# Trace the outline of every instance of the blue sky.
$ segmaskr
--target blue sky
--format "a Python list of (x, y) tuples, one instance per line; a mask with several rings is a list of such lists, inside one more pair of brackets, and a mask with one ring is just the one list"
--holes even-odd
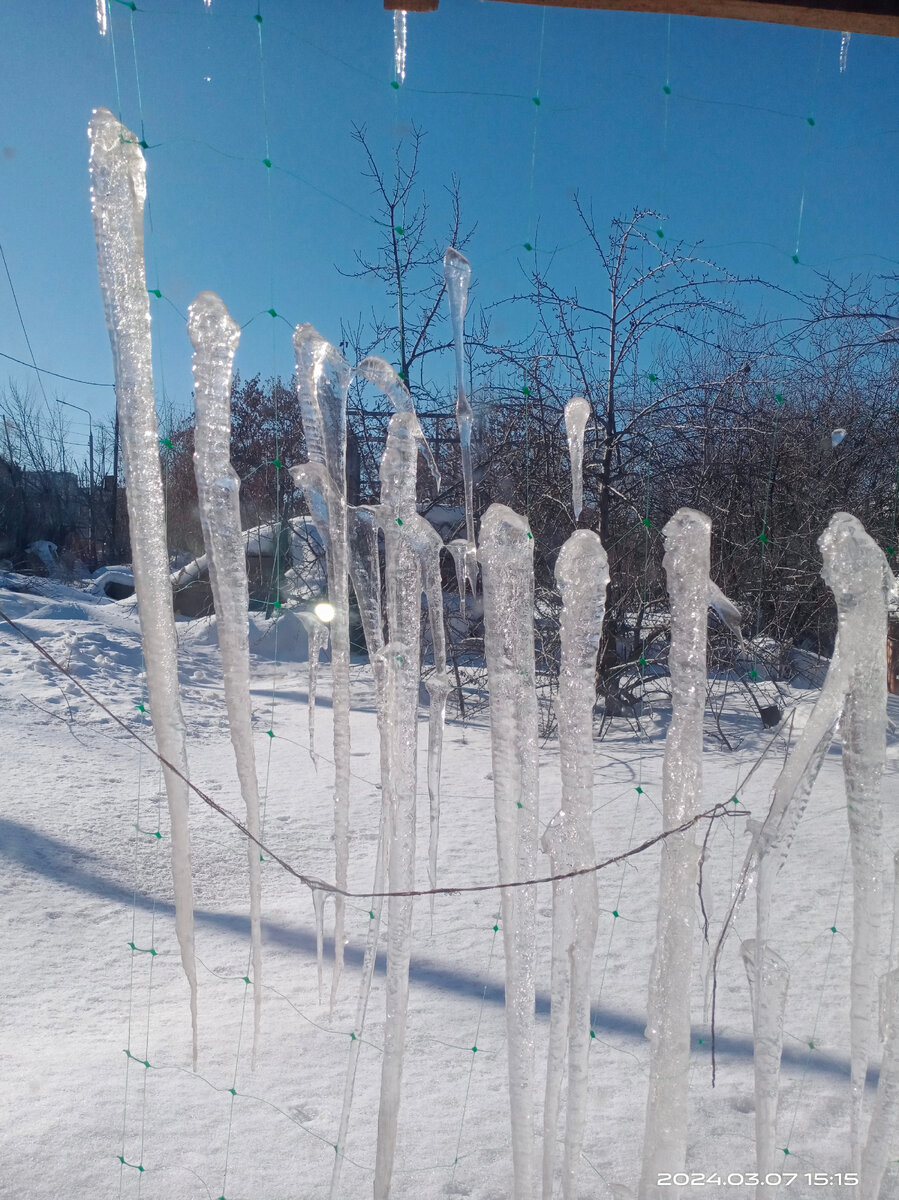
[[(599, 226), (637, 206), (662, 209), (667, 237), (695, 240), (721, 265), (797, 290), (815, 288), (815, 270), (836, 274), (899, 271), (899, 40), (852, 35), (845, 72), (839, 72), (840, 34), (770, 25), (461, 0), (442, 0), (438, 14), (409, 14), (406, 85), (393, 89), (393, 24), (378, 0), (262, 0), (260, 27), (254, 0), (144, 0), (135, 11), (112, 0), (112, 38), (98, 35), (93, 0), (6, 0), (0, 67), (0, 237), (37, 364), (84, 380), (111, 381), (112, 364), (99, 291), (89, 202), (87, 125), (92, 107), (105, 104), (146, 137), (152, 227), (147, 230), (148, 285), (164, 295), (153, 303), (157, 392), (183, 407), (191, 397), (190, 348), (181, 314), (200, 289), (213, 288), (245, 327), (236, 361), (242, 375), (291, 373), (290, 324), (306, 320), (337, 341), (340, 321), (388, 305), (378, 285), (343, 278), (334, 267), (352, 268), (354, 251), (375, 248), (372, 203), (351, 124), (365, 124), (378, 157), (387, 164), (397, 137), (413, 121), (425, 129), (422, 177), (439, 231), (447, 212), (443, 188), (452, 173), (460, 177), (465, 218), (479, 227), (470, 248), (479, 302), (486, 304), (523, 289), (527, 241), (558, 250), (553, 271), (562, 286), (602, 287), (570, 203), (573, 189), (591, 198)], [(30, 357), (5, 273), (0, 269), (0, 352), (25, 360)], [(101, 416), (112, 410), (112, 391), (45, 378), (46, 389)], [(34, 373), (2, 359), (0, 378), (34, 385)], [(272, 306), (287, 322), (261, 315)], [(271, 172), (265, 167), (266, 119)]]

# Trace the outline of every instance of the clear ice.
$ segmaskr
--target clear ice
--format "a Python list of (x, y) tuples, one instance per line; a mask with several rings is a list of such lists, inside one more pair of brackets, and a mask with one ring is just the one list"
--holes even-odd
[[(689, 1100), (690, 1014), (694, 907), (700, 850), (691, 830), (667, 837), (661, 851), (657, 936), (650, 977), (647, 1034), (650, 1041), (650, 1072), (639, 1200), (659, 1200), (679, 1191), (658, 1185), (660, 1172), (683, 1172), (686, 1155)], [(664, 560), (671, 613), (670, 671), (672, 694), (672, 716), (666, 741), (663, 765), (663, 829), (670, 830), (695, 816), (702, 808), (702, 728), (707, 678), (706, 651), (709, 596), (710, 518), (683, 507), (666, 523)]]
[[(326, 548), (329, 601), (336, 612), (330, 624), (332, 681), (333, 742), (335, 769), (335, 827), (336, 885), (346, 890), (348, 865), (350, 765), (350, 741), (348, 527), (346, 492), (346, 401), (352, 370), (337, 349), (329, 343), (308, 323), (296, 327), (293, 339), (297, 369), (296, 380), (309, 466), (323, 467), (328, 486), (319, 488), (318, 516), (310, 503), (313, 519)], [(344, 960), (345, 899), (335, 893), (334, 964), (331, 991), (332, 1010), (337, 993)]]
[(572, 503), (575, 522), (579, 519), (583, 504), (583, 463), (585, 430), (590, 417), (590, 405), (583, 397), (575, 396), (565, 406), (564, 415), (570, 462), (572, 497)]
[(171, 766), (163, 768), (171, 825), (176, 937), (190, 989), (194, 1067), (197, 1059), (197, 982), (194, 949), (193, 894), (190, 863), (186, 741), (178, 681), (177, 650), (165, 524), (165, 506), (159, 458), (159, 435), (154, 396), (149, 295), (146, 285), (143, 240), (143, 212), (146, 195), (145, 164), (137, 137), (103, 107), (94, 110), (89, 127), (91, 196), (101, 290), (113, 356), (135, 586), (142, 641), (150, 714), (159, 753)]
[(899, 851), (894, 858), (894, 875), (892, 929), (889, 970), (882, 980), (882, 1030), (883, 1046), (878, 1087), (861, 1162), (860, 1191), (863, 1196), (879, 1197), (882, 1193), (881, 1184), (890, 1158), (895, 1155), (896, 1130), (899, 1126)]
[[(489, 687), (495, 818), (500, 883), (535, 877), (539, 796), (537, 699), (535, 689), (533, 540), (526, 519), (504, 505), (492, 504), (481, 521), (479, 556), (483, 586), (485, 641)], [(506, 981), (506, 1019), (514, 1181), (513, 1200), (533, 1200), (534, 1156), (535, 918), (535, 887), (503, 888), (501, 902)]]
[[(261, 838), (260, 801), (252, 726), (248, 625), (249, 595), (239, 496), (240, 480), (230, 461), (233, 360), (241, 332), (217, 294), (207, 291), (199, 294), (188, 310), (188, 330), (193, 349), (193, 366), (195, 406), (194, 463), (200, 516), (216, 618), (230, 735), (250, 834), (257, 839)], [(254, 1055), (258, 1044), (261, 1015), (261, 879), (260, 856), (256, 842), (247, 839), (250, 890), (251, 954), (254, 995)]]
[[(596, 664), (603, 622), (609, 574), (607, 555), (596, 532), (578, 529), (563, 545), (555, 566), (555, 580), (562, 599), (560, 626), (561, 656), (557, 704), (563, 806), (550, 823), (540, 843), (550, 857), (554, 876), (589, 866), (596, 862), (592, 831), (593, 786), (593, 713), (596, 697)], [(590, 977), (598, 923), (597, 877), (590, 874), (553, 883), (551, 1016), (544, 1112), (543, 1163), (543, 1199), (552, 1200), (561, 1087), (567, 1051), (568, 1081), (562, 1186), (563, 1200), (574, 1200), (586, 1119), (590, 1028)]]
[(394, 10), (394, 55), (395, 77), (397, 82), (401, 84), (405, 81), (407, 43), (407, 14), (405, 10)]
[(454, 343), (457, 391), (456, 416), (459, 431), (466, 521), (466, 536), (469, 552), (464, 559), (468, 573), (475, 544), (472, 458), (470, 453), (473, 427), (473, 411), (466, 391), (465, 370), (464, 320), (466, 314), (471, 272), (470, 262), (454, 247), (449, 247), (444, 254), (444, 275), (449, 304)]
[[(822, 575), (836, 600), (838, 628), (831, 664), (819, 698), (776, 783), (771, 807), (746, 858), (757, 860), (757, 955), (767, 950), (774, 881), (786, 858), (838, 722), (841, 726), (853, 873), (853, 942), (850, 984), (850, 1132), (853, 1164), (859, 1167), (864, 1086), (875, 1027), (882, 881), (880, 780), (885, 756), (886, 695), (886, 665), (885, 661), (887, 598), (891, 575), (883, 554), (854, 516), (837, 512), (819, 539), (823, 562)], [(765, 974), (757, 969), (757, 1006), (768, 1007)]]
[[(417, 418), (412, 413), (397, 413), (391, 418), (381, 468), (381, 500), (379, 518), (384, 534), (389, 640), (382, 651), (385, 664), (383, 719), (388, 755), (388, 773), (382, 780), (382, 802), (386, 807), (388, 891), (398, 893), (414, 889), (417, 764), (417, 722), (422, 584), (415, 549), (403, 533), (403, 523), (416, 517), (416, 486), (418, 449)], [(388, 1200), (395, 1154), (407, 1017), (412, 929), (413, 899), (407, 895), (391, 895), (388, 901), (387, 995), (373, 1200)]]
[(313, 613), (307, 611), (299, 613), (299, 618), (307, 633), (308, 647), (308, 682), (307, 697), (309, 752), (313, 765), (317, 768), (318, 759), (315, 750), (315, 721), (318, 667), (321, 652), (326, 648), (329, 636), (329, 627)]
[[(757, 1170), (762, 1181), (776, 1172), (776, 1121), (780, 1068), (783, 1044), (785, 1008), (789, 981), (789, 968), (784, 959), (768, 947), (760, 951), (755, 939), (748, 939), (741, 944), (741, 953), (748, 978), (753, 1017), (753, 1055), (755, 1082), (755, 1122)], [(772, 1200), (780, 1189), (761, 1181), (755, 1193), (764, 1200)], [(757, 986), (760, 972), (764, 987)]]

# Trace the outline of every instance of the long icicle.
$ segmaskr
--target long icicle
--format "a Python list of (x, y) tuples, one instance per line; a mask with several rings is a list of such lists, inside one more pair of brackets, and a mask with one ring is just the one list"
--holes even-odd
[(160, 753), (176, 770), (163, 769), (172, 831), (171, 853), (175, 901), (175, 930), (190, 991), (193, 1066), (197, 1066), (197, 980), (194, 947), (193, 898), (189, 841), (186, 737), (178, 682), (177, 649), (166, 536), (164, 499), (159, 459), (159, 440), (154, 395), (149, 300), (146, 284), (143, 245), (143, 211), (146, 194), (145, 165), (137, 137), (104, 108), (94, 110), (89, 127), (92, 212), (98, 251), (99, 276), (113, 357), (135, 583), (151, 720)]
[(892, 931), (888, 970), (881, 980), (881, 1007), (883, 1047), (878, 1087), (861, 1164), (860, 1195), (876, 1198), (881, 1195), (881, 1184), (895, 1141), (895, 1131), (899, 1126), (899, 851), (894, 858)]
[[(544, 834), (543, 845), (550, 855), (554, 875), (588, 866), (595, 861), (592, 827), (593, 765), (593, 714), (596, 696), (596, 667), (609, 575), (607, 555), (596, 532), (578, 529), (563, 545), (555, 566), (555, 580), (563, 601), (560, 623), (561, 656), (557, 708), (563, 805)], [(552, 1009), (544, 1111), (543, 1200), (552, 1200), (560, 1090), (567, 1045), (568, 1083), (562, 1187), (563, 1200), (573, 1200), (586, 1120), (590, 1022), (590, 976), (598, 924), (598, 900), (595, 874), (553, 884)]]
[(457, 393), (456, 418), (459, 432), (465, 508), (467, 549), (464, 559), (465, 574), (473, 592), (475, 585), (474, 577), (476, 547), (474, 520), (473, 475), (471, 446), (474, 413), (467, 393), (465, 378), (466, 367), (464, 337), (464, 322), (467, 306), (471, 272), (470, 262), (455, 247), (449, 247), (444, 254), (444, 276), (449, 304), (454, 343)]
[(565, 406), (564, 415), (570, 462), (573, 514), (576, 523), (579, 518), (583, 505), (583, 474), (584, 440), (586, 427), (590, 417), (590, 405), (583, 397), (575, 396)]
[[(835, 595), (838, 621), (837, 637), (830, 668), (816, 704), (777, 781), (771, 806), (746, 860), (757, 857), (756, 1008), (770, 1012), (769, 975), (763, 970), (776, 876), (783, 866), (839, 719), (851, 707), (867, 708), (874, 727), (879, 723), (882, 740), (886, 714), (885, 689), (882, 710), (877, 714), (876, 692), (878, 688), (876, 635), (870, 632), (883, 624), (885, 648), (886, 603), (884, 557), (854, 517), (838, 512), (818, 541), (823, 560), (822, 576)], [(874, 860), (871, 824), (879, 822), (879, 800), (875, 781), (879, 781), (878, 748), (865, 739), (852, 748), (844, 762), (848, 794), (859, 794), (859, 813), (850, 816), (854, 874), (858, 872), (857, 861), (866, 874), (861, 895), (856, 892), (856, 919), (878, 921), (876, 915), (865, 916), (877, 887), (872, 866)], [(862, 931), (854, 948), (851, 972), (851, 1120), (854, 1162), (858, 1162), (861, 1096), (873, 1026), (874, 984), (865, 974), (876, 958), (876, 936)], [(757, 1167), (762, 1176), (774, 1170), (772, 1155), (762, 1158), (767, 1141), (757, 1147)], [(854, 688), (860, 694), (850, 707), (846, 700)], [(756, 1089), (765, 1085), (756, 1073)]]
[[(208, 291), (200, 294), (188, 310), (188, 330), (194, 350), (193, 363), (195, 409), (194, 464), (202, 529), (216, 616), (229, 728), (250, 833), (256, 838), (261, 837), (260, 802), (252, 726), (248, 623), (249, 598), (245, 543), (241, 527), (240, 480), (230, 461), (231, 421), (231, 394), (234, 356), (241, 332), (218, 295)], [(261, 875), (259, 847), (247, 840), (250, 893), (251, 954), (254, 996), (254, 1057), (257, 1049), (260, 1029), (262, 996), (261, 925)]]
[[(310, 465), (324, 466), (330, 486), (325, 491), (327, 535), (318, 529), (325, 542), (329, 599), (335, 611), (331, 624), (333, 747), (335, 766), (335, 828), (336, 884), (345, 890), (347, 883), (349, 843), (350, 739), (350, 702), (349, 669), (350, 664), (346, 476), (346, 405), (351, 369), (341, 354), (308, 324), (297, 325), (293, 339), (297, 367), (296, 384)], [(344, 960), (345, 899), (335, 894), (334, 959), (330, 1003), (333, 1012)]]
[[(382, 784), (388, 836), (387, 889), (393, 893), (409, 892), (414, 887), (417, 766), (417, 731), (422, 584), (416, 554), (402, 532), (404, 522), (415, 517), (418, 441), (415, 414), (397, 413), (391, 418), (381, 469), (381, 502), (379, 517), (384, 532), (389, 640), (383, 651), (386, 666), (384, 720), (389, 749), (389, 772)], [(387, 1000), (378, 1121), (378, 1137), (373, 1194), (375, 1200), (388, 1200), (395, 1155), (407, 1018), (413, 906), (412, 897), (392, 894), (388, 902)]]
[[(495, 813), (500, 883), (535, 876), (539, 796), (537, 702), (535, 688), (533, 541), (526, 519), (503, 505), (492, 504), (482, 519), (479, 556), (483, 583), (485, 639), (489, 688)], [(535, 967), (535, 888), (503, 888), (501, 898), (506, 980), (506, 1019), (514, 1183), (513, 1200), (532, 1200), (534, 1176), (534, 1112)]]
[[(446, 655), (440, 558), (443, 542), (435, 528), (412, 508), (398, 527), (415, 554), (419, 566), (420, 578), (427, 600), (435, 670), (426, 683), (429, 696), (428, 785), (430, 812), (429, 857), (429, 878), (431, 888), (436, 887), (440, 799), (440, 778), (443, 734), (449, 683), (446, 676)], [(427, 462), (436, 488), (440, 488), (440, 475), (436, 462), (423, 434), (408, 387), (386, 360), (372, 355), (359, 363), (355, 371), (377, 387), (390, 401), (396, 413), (407, 414), (407, 432), (416, 438), (419, 450)], [(432, 895), (430, 904), (432, 921), (435, 901)]]
[[(386, 781), (389, 775), (391, 747), (384, 709), (386, 672), (378, 533), (376, 514), (368, 507), (348, 507), (349, 559), (350, 573), (360, 613), (375, 685), (377, 721), (379, 736), (381, 780)], [(372, 902), (358, 995), (354, 1031), (355, 1036), (351, 1039), (329, 1196), (331, 1200), (337, 1200), (348, 1131), (358, 1062), (375, 964), (383, 904), (383, 898), (378, 894)], [(388, 800), (382, 782), (382, 799), (372, 893), (383, 893), (386, 872)]]
[(841, 654), (850, 656), (848, 692), (840, 724), (853, 874), (853, 927), (850, 978), (850, 1131), (853, 1168), (860, 1169), (864, 1094), (869, 1057), (875, 1039), (878, 977), (882, 969), (880, 940), (883, 879), (881, 781), (886, 755), (887, 666), (886, 661), (887, 623), (886, 561), (883, 553), (856, 518), (843, 512), (835, 515), (819, 541), (825, 563), (824, 577), (836, 595), (841, 625)]
[[(639, 1200), (663, 1200), (670, 1191), (657, 1183), (661, 1172), (683, 1172), (686, 1155), (689, 1102), (690, 984), (692, 969), (693, 912), (700, 849), (690, 832), (669, 836), (661, 853), (657, 937), (650, 978), (647, 1031), (650, 1042), (650, 1071)], [(672, 692), (672, 713), (663, 760), (663, 826), (666, 831), (697, 815), (702, 806), (702, 726), (706, 684), (706, 645), (711, 521), (705, 515), (683, 507), (666, 523), (664, 560), (671, 611), (671, 640), (669, 656)]]

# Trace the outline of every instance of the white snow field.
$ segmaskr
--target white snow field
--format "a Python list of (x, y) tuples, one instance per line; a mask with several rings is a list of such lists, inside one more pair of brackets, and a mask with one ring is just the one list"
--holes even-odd
[[(190, 828), (198, 970), (199, 1069), (192, 1071), (189, 992), (175, 935), (168, 808), (158, 762), (7, 624), (0, 622), (0, 734), (4, 754), (0, 840), (4, 960), (0, 983), (0, 1196), (25, 1200), (141, 1197), (145, 1200), (313, 1200), (329, 1196), (370, 901), (347, 901), (346, 960), (333, 1012), (329, 1014), (331, 902), (325, 905), (325, 971), (319, 989), (314, 915), (310, 892), (266, 855), (262, 864), (263, 1006), (257, 1061), (251, 1062), (253, 997), (249, 985), (249, 894), (246, 841), (224, 818), (190, 794)], [(408, 1018), (392, 1196), (505, 1199), (513, 1186), (499, 894), (488, 891), (447, 896), (415, 900)], [(832, 1180), (850, 1170), (849, 993), (853, 878), (839, 741), (830, 748), (774, 893), (768, 945), (790, 968), (776, 1140), (783, 1179), (777, 1197), (860, 1196), (860, 1188)], [(655, 941), (660, 850), (657, 846), (598, 872), (599, 927), (591, 974), (591, 1026), (586, 1123), (574, 1196), (596, 1200), (637, 1194), (649, 1073), (649, 1044), (644, 1036), (650, 963)], [(703, 1007), (703, 971), (709, 959), (698, 896), (694, 904), (692, 1038), (686, 1196), (747, 1197), (756, 1194), (752, 1019), (740, 942), (757, 933), (752, 888), (720, 956), (717, 993), (717, 1080), (712, 1088), (710, 1030)], [(263, 840), (298, 870), (334, 881), (330, 666), (323, 662), (318, 679), (317, 773), (308, 755), (307, 667), (292, 645), (288, 662), (277, 661), (269, 622), (253, 616), (250, 629), (253, 736), (263, 803)], [(0, 608), (137, 733), (151, 741), (135, 602), (115, 602), (57, 582), (6, 575), (0, 579)], [(757, 714), (735, 700), (726, 704), (721, 724), (735, 748), (725, 752), (705, 715), (703, 806), (737, 797), (732, 818), (714, 822), (703, 868), (703, 901), (714, 946), (748, 845), (747, 820), (763, 818), (787, 748), (786, 738), (761, 729)], [(496, 883), (497, 865), (490, 737), (486, 716), (462, 726), (450, 705), (444, 742), (438, 883)], [(620, 854), (660, 833), (662, 755), (669, 711), (646, 720), (647, 740), (622, 718), (595, 747), (592, 834), (599, 860)], [(212, 622), (177, 620), (190, 778), (237, 817), (244, 812), (227, 725), (221, 663)], [(363, 893), (373, 879), (379, 820), (379, 746), (370, 667), (358, 660), (351, 667), (352, 716), (349, 887)], [(385, 1015), (384, 960), (379, 956), (361, 1050), (338, 1195), (347, 1199), (372, 1195)], [(535, 1159), (539, 1179), (549, 1018), (551, 887), (537, 888)], [(889, 939), (893, 855), (899, 847), (896, 738), (889, 735), (885, 779), (883, 946)], [(427, 694), (421, 689), (415, 886), (428, 887)], [(562, 798), (555, 738), (540, 746), (540, 835)], [(819, 692), (787, 688), (795, 740)], [(899, 1196), (896, 1147), (880, 1195)], [(873, 1051), (863, 1119), (870, 1117), (880, 1044)], [(537, 873), (549, 874), (549, 857), (540, 851)]]

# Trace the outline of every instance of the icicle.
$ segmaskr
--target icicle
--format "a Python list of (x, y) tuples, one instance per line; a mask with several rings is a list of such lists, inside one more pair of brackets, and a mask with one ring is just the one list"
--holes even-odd
[[(851, 1099), (850, 1120), (854, 1164), (860, 1162), (861, 1108), (870, 1045), (873, 1037), (881, 877), (879, 834), (881, 820), (879, 790), (885, 745), (886, 696), (885, 692), (886, 582), (883, 554), (853, 516), (837, 512), (818, 541), (823, 560), (822, 576), (833, 592), (837, 604), (838, 631), (830, 668), (814, 709), (776, 783), (771, 808), (753, 842), (758, 864), (756, 953), (766, 950), (775, 877), (784, 863), (838, 721), (843, 713), (844, 759), (853, 865), (854, 925), (851, 977), (850, 1054)], [(757, 970), (759, 1007), (766, 1008), (765, 976)], [(759, 1161), (759, 1173), (771, 1168)]]
[(311, 760), (316, 770), (318, 761), (315, 751), (315, 718), (318, 668), (321, 652), (326, 648), (329, 636), (329, 629), (327, 624), (319, 619), (314, 613), (300, 612), (299, 618), (307, 633), (308, 645), (308, 693), (307, 698), (309, 750)]
[[(555, 578), (563, 603), (560, 626), (561, 655), (557, 711), (562, 783), (562, 807), (548, 827), (541, 844), (550, 855), (554, 876), (595, 863), (592, 823), (593, 769), (593, 713), (596, 695), (595, 674), (609, 575), (607, 557), (597, 533), (579, 529), (563, 545), (556, 563)], [(562, 1186), (563, 1200), (573, 1200), (585, 1127), (590, 1037), (590, 978), (598, 921), (597, 878), (592, 874), (553, 884), (552, 1006), (544, 1115), (543, 1160), (543, 1200), (552, 1200), (560, 1091), (567, 1046), (568, 1090)]]
[(845, 72), (848, 60), (848, 52), (851, 36), (851, 32), (842, 32), (841, 39), (839, 63), (839, 69), (841, 74)]
[(319, 889), (312, 889), (312, 896), (315, 919), (316, 935), (316, 956), (317, 968), (318, 1002), (320, 1006), (322, 1002), (323, 963), (323, 937), (325, 892)]
[[(328, 1200), (337, 1200), (353, 1096), (356, 1073), (375, 964), (383, 902), (379, 895), (373, 902), (363, 961), (354, 1028), (350, 1046), (342, 1105)], [(385, 806), (382, 804), (373, 888), (373, 893), (383, 892), (386, 868)], [(386, 778), (385, 753), (387, 752), (386, 739), (382, 731), (381, 742), (382, 778)], [(379, 726), (383, 706), (379, 703)], [(379, 655), (382, 666), (386, 669), (383, 655)]]
[[(446, 704), (450, 686), (446, 671), (446, 649), (443, 619), (443, 606), (440, 558), (443, 542), (439, 534), (425, 518), (416, 514), (407, 518), (402, 528), (403, 534), (415, 553), (427, 602), (435, 671), (425, 682), (430, 697), (428, 754), (428, 785), (430, 810), (429, 857), (429, 886), (434, 889), (437, 885), (437, 859), (439, 835), (440, 795), (440, 776)], [(431, 916), (433, 920), (434, 897), (430, 896)]]
[(566, 404), (564, 413), (570, 463), (572, 494), (572, 502), (575, 522), (577, 522), (583, 507), (583, 463), (585, 430), (590, 417), (590, 405), (583, 397), (575, 396)]
[(886, 991), (888, 1032), (881, 1059), (879, 1083), (862, 1160), (859, 1193), (866, 1197), (885, 1197), (881, 1185), (888, 1163), (895, 1155), (896, 1130), (899, 1126), (899, 969), (894, 969), (888, 974)]
[(744, 645), (741, 629), (742, 615), (737, 607), (721, 590), (713, 581), (709, 580), (709, 593), (708, 602), (725, 625), (735, 637), (741, 649)]
[[(388, 891), (409, 892), (414, 886), (417, 721), (422, 584), (416, 554), (402, 531), (404, 523), (416, 518), (417, 418), (411, 413), (396, 413), (390, 421), (381, 469), (381, 518), (385, 541), (389, 642), (385, 647), (384, 732), (388, 748), (388, 774), (382, 782), (382, 799), (386, 809)], [(413, 904), (411, 896), (395, 895), (388, 900), (387, 1006), (378, 1121), (378, 1138), (373, 1195), (375, 1200), (388, 1200), (395, 1153), (407, 1016)]]
[(851, 1138), (853, 1166), (859, 1169), (862, 1141), (862, 1112), (868, 1061), (875, 1035), (878, 977), (881, 971), (880, 926), (883, 881), (881, 781), (886, 752), (887, 668), (886, 664), (887, 610), (883, 553), (856, 518), (838, 512), (819, 541), (824, 561), (823, 576), (837, 599), (840, 655), (848, 658), (848, 693), (840, 721), (853, 873), (853, 926), (850, 988)]
[(406, 67), (407, 37), (407, 13), (403, 10), (394, 10), (394, 40), (395, 62), (395, 80), (400, 84), (404, 83)]
[(96, 0), (96, 18), (101, 36), (105, 36), (107, 32), (107, 0)]
[[(741, 952), (749, 983), (753, 1015), (756, 1153), (760, 1181), (775, 1173), (775, 1138), (780, 1066), (783, 1045), (784, 1017), (789, 979), (789, 966), (779, 955), (766, 947), (760, 954), (756, 941), (750, 938), (741, 944)], [(756, 1193), (763, 1200), (773, 1200), (777, 1189), (761, 1181)], [(765, 986), (760, 990), (758, 983), (760, 969)]]
[[(240, 481), (230, 462), (231, 420), (231, 394), (234, 356), (241, 332), (217, 294), (202, 291), (188, 310), (188, 331), (194, 349), (193, 364), (195, 407), (194, 462), (200, 517), (216, 616), (229, 728), (250, 834), (257, 839), (261, 837), (260, 803), (252, 727), (248, 625), (249, 595), (239, 496)], [(261, 872), (258, 845), (247, 839), (250, 892), (251, 954), (254, 995), (254, 1057), (258, 1046), (262, 1003), (261, 924)]]
[[(650, 1075), (639, 1200), (660, 1200), (669, 1193), (657, 1183), (660, 1171), (682, 1172), (685, 1163), (689, 1100), (690, 1006), (692, 963), (693, 911), (700, 850), (690, 831), (667, 838), (661, 856), (657, 935), (650, 980), (647, 1033), (650, 1040)], [(663, 529), (666, 546), (664, 559), (671, 610), (671, 639), (669, 655), (672, 693), (672, 712), (663, 761), (663, 828), (668, 831), (696, 815), (702, 807), (702, 728), (706, 683), (706, 654), (710, 529), (709, 517), (684, 507), (675, 514)]]
[(455, 567), (460, 608), (460, 616), (464, 618), (465, 614), (466, 592), (466, 580), (468, 573), (466, 566), (466, 557), (470, 545), (463, 539), (453, 539), (445, 546), (452, 556)]
[[(388, 802), (385, 792), (390, 773), (390, 735), (385, 715), (386, 669), (381, 591), (377, 517), (371, 507), (350, 507), (348, 513), (350, 572), (359, 607), (375, 684), (382, 784), (382, 800), (375, 870), (372, 893), (383, 893), (386, 871)], [(379, 896), (373, 899), (357, 1002), (354, 1036), (351, 1040), (330, 1190), (330, 1200), (337, 1200), (354, 1089), (356, 1073), (375, 963), (383, 902)]]
[[(346, 481), (346, 400), (352, 370), (337, 350), (307, 323), (296, 327), (293, 340), (297, 367), (297, 389), (309, 462), (325, 468), (330, 486), (321, 491), (327, 510), (327, 530), (326, 553), (329, 599), (336, 612), (331, 624), (333, 743), (335, 766), (335, 843), (337, 887), (346, 888), (348, 865), (350, 765), (349, 612)], [(345, 900), (335, 894), (334, 963), (331, 991), (331, 1010), (335, 1002), (344, 960)]]
[(159, 439), (154, 400), (149, 302), (143, 256), (143, 210), (146, 193), (144, 160), (136, 137), (105, 108), (94, 110), (89, 128), (92, 213), (98, 250), (99, 276), (113, 357), (135, 581), (151, 718), (159, 752), (175, 769), (163, 768), (171, 822), (176, 931), (183, 965), (190, 987), (194, 1067), (197, 1060), (197, 982), (194, 952), (193, 899), (189, 844), (186, 740), (177, 669), (177, 649), (166, 539), (164, 501), (158, 451)]
[(470, 570), (475, 545), (473, 483), (471, 448), (473, 425), (473, 411), (466, 391), (465, 372), (464, 323), (467, 305), (471, 271), (470, 263), (459, 251), (451, 247), (446, 250), (444, 257), (444, 276), (449, 303), (454, 343), (457, 386), (456, 416), (460, 439), (466, 521), (466, 537), (469, 548), (464, 560), (467, 577), (471, 580)]
[[(407, 385), (389, 363), (377, 356), (369, 356), (361, 361), (355, 369), (357, 375), (361, 375), (374, 385), (390, 400), (395, 412), (416, 414), (411, 395)], [(428, 464), (437, 491), (439, 491), (441, 479), (439, 469), (416, 416), (416, 432), (419, 439), (419, 447)]]
[[(484, 602), (485, 643), (491, 704), (490, 708), (495, 811), (500, 882), (532, 877), (535, 871), (539, 796), (537, 702), (535, 693), (533, 539), (525, 519), (503, 505), (492, 504), (482, 519), (480, 557)], [(513, 1200), (531, 1200), (533, 1193), (533, 1110), (535, 1003), (535, 889), (528, 887), (502, 890), (502, 921), (506, 977), (506, 1016), (514, 1181)]]
[(884, 1043), (877, 1094), (874, 1104), (861, 1166), (860, 1192), (865, 1196), (878, 1197), (888, 1161), (895, 1152), (895, 1132), (899, 1125), (899, 851), (894, 858), (894, 877), (892, 931), (889, 970), (881, 982), (881, 1024)]
[(881, 977), (879, 984), (879, 1030), (881, 1041), (885, 1041), (888, 1036), (888, 1010), (889, 1004), (887, 992), (889, 973), (899, 968), (899, 850), (894, 856), (893, 893), (893, 918), (889, 957), (886, 974)]

